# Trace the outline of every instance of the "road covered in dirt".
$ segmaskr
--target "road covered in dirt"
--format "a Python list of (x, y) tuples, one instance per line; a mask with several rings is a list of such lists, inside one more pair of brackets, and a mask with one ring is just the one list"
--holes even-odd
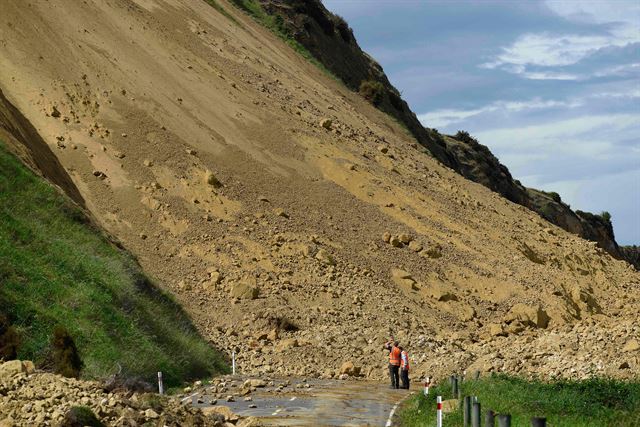
[[(385, 426), (389, 420), (391, 412), (396, 404), (411, 393), (406, 390), (390, 390), (386, 384), (367, 381), (351, 381), (303, 379), (295, 379), (255, 380), (243, 378), (206, 386), (183, 398), (184, 403), (200, 408), (205, 412), (220, 412), (219, 406), (226, 406), (235, 414), (242, 417), (256, 417), (261, 425), (274, 426), (310, 425), (345, 426)], [(219, 393), (222, 389), (229, 393), (226, 397)], [(251, 387), (252, 382), (260, 387)], [(235, 396), (245, 392), (246, 396)], [(254, 392), (247, 392), (253, 388)]]

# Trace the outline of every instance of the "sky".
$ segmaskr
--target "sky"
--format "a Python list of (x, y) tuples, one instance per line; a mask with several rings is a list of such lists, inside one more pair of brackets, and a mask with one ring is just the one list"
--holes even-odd
[(327, 8), (348, 21), (360, 46), (381, 64), (390, 80), (399, 90), (424, 125), (448, 134), (466, 129), (496, 155), (525, 186), (556, 192), (573, 208), (596, 213), (611, 212), (617, 242), (621, 244), (640, 244), (640, 1), (615, 0), (605, 1), (531, 1), (331, 0), (322, 0)]

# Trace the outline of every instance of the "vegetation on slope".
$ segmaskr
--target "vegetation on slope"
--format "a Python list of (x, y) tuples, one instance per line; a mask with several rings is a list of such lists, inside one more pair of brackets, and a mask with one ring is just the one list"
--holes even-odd
[[(481, 407), (483, 421), (485, 412), (490, 409), (497, 413), (511, 414), (513, 427), (529, 426), (532, 417), (546, 417), (548, 425), (559, 427), (570, 427), (635, 426), (640, 425), (640, 382), (625, 382), (609, 379), (592, 379), (581, 381), (560, 380), (547, 382), (536, 380), (528, 381), (524, 379), (503, 375), (494, 375), (475, 381), (464, 381), (461, 387), (462, 395), (477, 396)], [(408, 400), (399, 413), (403, 426), (435, 426), (436, 409), (436, 396), (442, 396), (443, 400), (452, 398), (451, 390), (447, 383), (431, 389), (428, 397), (420, 394)], [(463, 426), (462, 404), (459, 410), (445, 415), (445, 425), (453, 427)]]
[(68, 330), (78, 348), (84, 364), (83, 376), (91, 378), (100, 378), (116, 372), (121, 364), (123, 374), (153, 381), (157, 371), (162, 371), (167, 385), (177, 385), (187, 380), (226, 370), (221, 357), (199, 335), (179, 305), (153, 285), (130, 256), (115, 247), (91, 225), (79, 209), (20, 163), (0, 144), (0, 290), (0, 314), (8, 317), (20, 337), (17, 358), (33, 360), (42, 365), (50, 358), (53, 331), (60, 326)]

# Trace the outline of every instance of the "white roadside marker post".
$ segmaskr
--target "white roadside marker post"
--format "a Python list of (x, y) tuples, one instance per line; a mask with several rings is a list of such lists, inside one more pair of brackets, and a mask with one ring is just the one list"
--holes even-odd
[(424, 386), (424, 395), (427, 396), (428, 396), (429, 392), (430, 382), (430, 377), (426, 377), (425, 383)]
[(232, 374), (235, 375), (236, 373), (236, 368), (235, 355), (235, 351), (232, 351)]
[(158, 385), (159, 393), (160, 395), (164, 394), (163, 380), (162, 373), (163, 372), (159, 372), (157, 373), (158, 379)]
[(437, 427), (442, 427), (442, 398), (441, 396), (437, 396)]

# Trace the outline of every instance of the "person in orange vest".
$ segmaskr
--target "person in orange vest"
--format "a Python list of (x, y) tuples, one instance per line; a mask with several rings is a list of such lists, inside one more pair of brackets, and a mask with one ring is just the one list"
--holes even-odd
[(401, 388), (405, 389), (409, 389), (409, 362), (408, 353), (401, 347), (399, 347), (401, 354), (400, 377), (402, 382), (402, 386)]
[(386, 343), (385, 342), (384, 348), (389, 351), (389, 371), (391, 382), (391, 387), (389, 388), (398, 389), (399, 387), (399, 371), (401, 363), (401, 351), (398, 346), (399, 343), (392, 339)]

